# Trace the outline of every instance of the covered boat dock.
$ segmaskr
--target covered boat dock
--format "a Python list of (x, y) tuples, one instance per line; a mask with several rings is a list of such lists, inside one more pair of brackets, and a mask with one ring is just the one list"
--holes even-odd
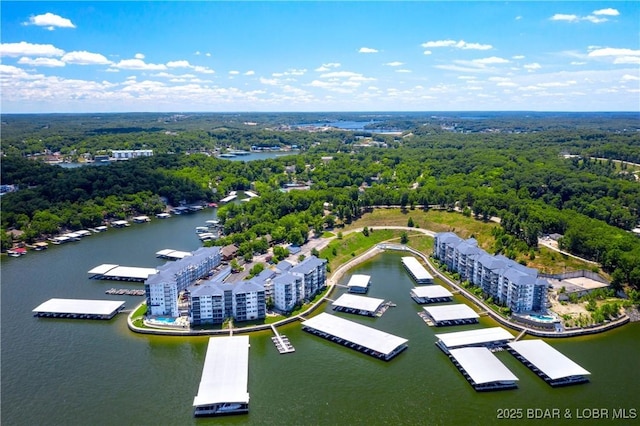
[(333, 309), (337, 311), (368, 316), (379, 316), (378, 314), (384, 306), (384, 299), (381, 299), (344, 293), (335, 301), (332, 304)]
[(302, 324), (303, 330), (318, 336), (369, 355), (386, 361), (390, 360), (408, 347), (407, 344), (408, 340), (358, 323), (340, 318), (327, 313), (322, 313), (314, 317), (306, 320)]
[(445, 333), (435, 335), (438, 339), (436, 345), (446, 353), (453, 349), (478, 346), (486, 347), (491, 349), (504, 347), (509, 342), (514, 340), (514, 336), (507, 330), (501, 327), (485, 328), (455, 332)]
[(450, 304), (448, 305), (424, 307), (424, 314), (423, 318), (428, 325), (434, 326), (442, 326), (459, 325), (477, 323), (479, 320), (479, 315), (471, 308), (465, 304)]
[(517, 388), (517, 384), (518, 378), (488, 349), (484, 347), (465, 347), (467, 348), (451, 349), (449, 356), (450, 359), (476, 391), (483, 391), (500, 390)]
[(359, 293), (363, 294), (368, 292), (371, 277), (368, 275), (358, 274), (354, 274), (356, 275), (352, 275), (347, 285), (349, 293)]
[(131, 281), (141, 282), (146, 280), (149, 276), (158, 273), (157, 269), (153, 268), (131, 267), (127, 267), (114, 264), (102, 264), (88, 271), (92, 279), (108, 280)]
[(180, 251), (171, 249), (164, 249), (157, 252), (156, 253), (156, 257), (171, 260), (179, 260), (189, 256), (193, 256), (191, 252)]
[(509, 352), (545, 381), (552, 386), (562, 386), (589, 382), (588, 376), (589, 372), (542, 340), (538, 339), (534, 340), (525, 340), (509, 343), (508, 348)]
[(433, 284), (433, 277), (415, 257), (409, 256), (405, 256), (407, 257), (402, 257), (401, 261), (409, 273), (416, 282), (418, 284)]
[(195, 416), (207, 416), (248, 413), (249, 396), (248, 385), (249, 336), (210, 337), (199, 387), (193, 402)]
[(125, 301), (98, 300), (76, 299), (66, 299), (52, 298), (38, 306), (32, 311), (36, 317), (59, 318), (86, 319), (99, 319), (108, 320), (112, 318), (125, 307)]
[(410, 294), (413, 300), (420, 304), (439, 303), (452, 301), (454, 295), (448, 290), (442, 286), (438, 285), (432, 285), (430, 286), (426, 286), (416, 287), (411, 290)]

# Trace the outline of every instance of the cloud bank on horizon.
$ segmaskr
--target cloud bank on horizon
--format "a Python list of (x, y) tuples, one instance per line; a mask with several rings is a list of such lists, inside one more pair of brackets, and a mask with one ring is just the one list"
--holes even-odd
[(87, 3), (15, 2), (0, 2), (2, 35), (0, 73), (1, 107), (3, 113), (169, 111), (420, 111), (503, 110), (574, 111), (640, 111), (640, 3), (634, 2), (494, 2), (382, 2), (360, 3), (311, 2), (225, 2)]

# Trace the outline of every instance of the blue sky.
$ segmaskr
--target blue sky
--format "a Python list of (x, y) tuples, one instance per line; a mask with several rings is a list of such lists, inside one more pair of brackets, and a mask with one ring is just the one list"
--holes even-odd
[(2, 113), (172, 111), (447, 111), (482, 110), (593, 111), (640, 111), (640, 2), (526, 2), (522, 1), (426, 2), (213, 2), (1, 2), (0, 84)]

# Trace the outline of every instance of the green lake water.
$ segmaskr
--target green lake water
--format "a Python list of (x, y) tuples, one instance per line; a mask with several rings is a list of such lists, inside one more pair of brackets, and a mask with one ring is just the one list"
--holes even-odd
[[(86, 271), (102, 263), (147, 267), (163, 264), (154, 253), (163, 248), (191, 251), (200, 246), (194, 229), (216, 214), (210, 211), (112, 230), (42, 252), (31, 252), (21, 258), (3, 258), (1, 274), (1, 421), (3, 425), (174, 425), (201, 424), (308, 425), (404, 425), (565, 424), (638, 424), (638, 419), (612, 419), (624, 411), (628, 418), (640, 410), (638, 360), (640, 349), (640, 323), (630, 324), (605, 334), (547, 342), (592, 373), (588, 384), (553, 389), (505, 351), (496, 354), (519, 379), (519, 389), (485, 393), (476, 393), (445, 355), (434, 345), (437, 333), (497, 325), (484, 316), (479, 325), (430, 329), (416, 313), (421, 309), (408, 295), (413, 282), (401, 265), (399, 253), (385, 252), (349, 272), (372, 275), (370, 295), (397, 303), (378, 319), (345, 314), (338, 315), (408, 339), (408, 349), (387, 363), (301, 331), (299, 322), (278, 329), (289, 337), (297, 352), (280, 356), (270, 339), (270, 331), (250, 335), (249, 382), (250, 414), (217, 418), (193, 418), (192, 404), (201, 377), (208, 337), (187, 338), (138, 335), (128, 331), (124, 313), (110, 321), (36, 319), (31, 310), (51, 297), (125, 300), (131, 309), (143, 298), (104, 295), (106, 288), (143, 288), (140, 284), (90, 280)], [(604, 414), (606, 409), (607, 419), (584, 418)], [(499, 419), (500, 415), (512, 415), (521, 419)], [(559, 413), (560, 418), (542, 419), (545, 414), (554, 417)], [(347, 283), (349, 273), (340, 282)]]

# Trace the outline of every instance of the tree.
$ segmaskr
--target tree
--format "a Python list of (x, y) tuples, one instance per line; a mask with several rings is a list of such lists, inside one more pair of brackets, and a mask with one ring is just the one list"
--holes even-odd
[(402, 232), (400, 241), (402, 245), (403, 244), (407, 244), (409, 240), (408, 234), (406, 232)]
[(369, 235), (369, 231), (368, 227), (364, 226), (366, 227), (364, 227), (362, 232), (365, 237), (368, 237)]
[(311, 251), (311, 255), (316, 256), (314, 257), (319, 257), (319, 251), (314, 247)]
[(407, 225), (409, 227), (414, 227), (414, 222), (412, 217), (409, 217)]
[(230, 265), (233, 272), (239, 272), (243, 269), (239, 264), (237, 260), (235, 258), (231, 260)]

